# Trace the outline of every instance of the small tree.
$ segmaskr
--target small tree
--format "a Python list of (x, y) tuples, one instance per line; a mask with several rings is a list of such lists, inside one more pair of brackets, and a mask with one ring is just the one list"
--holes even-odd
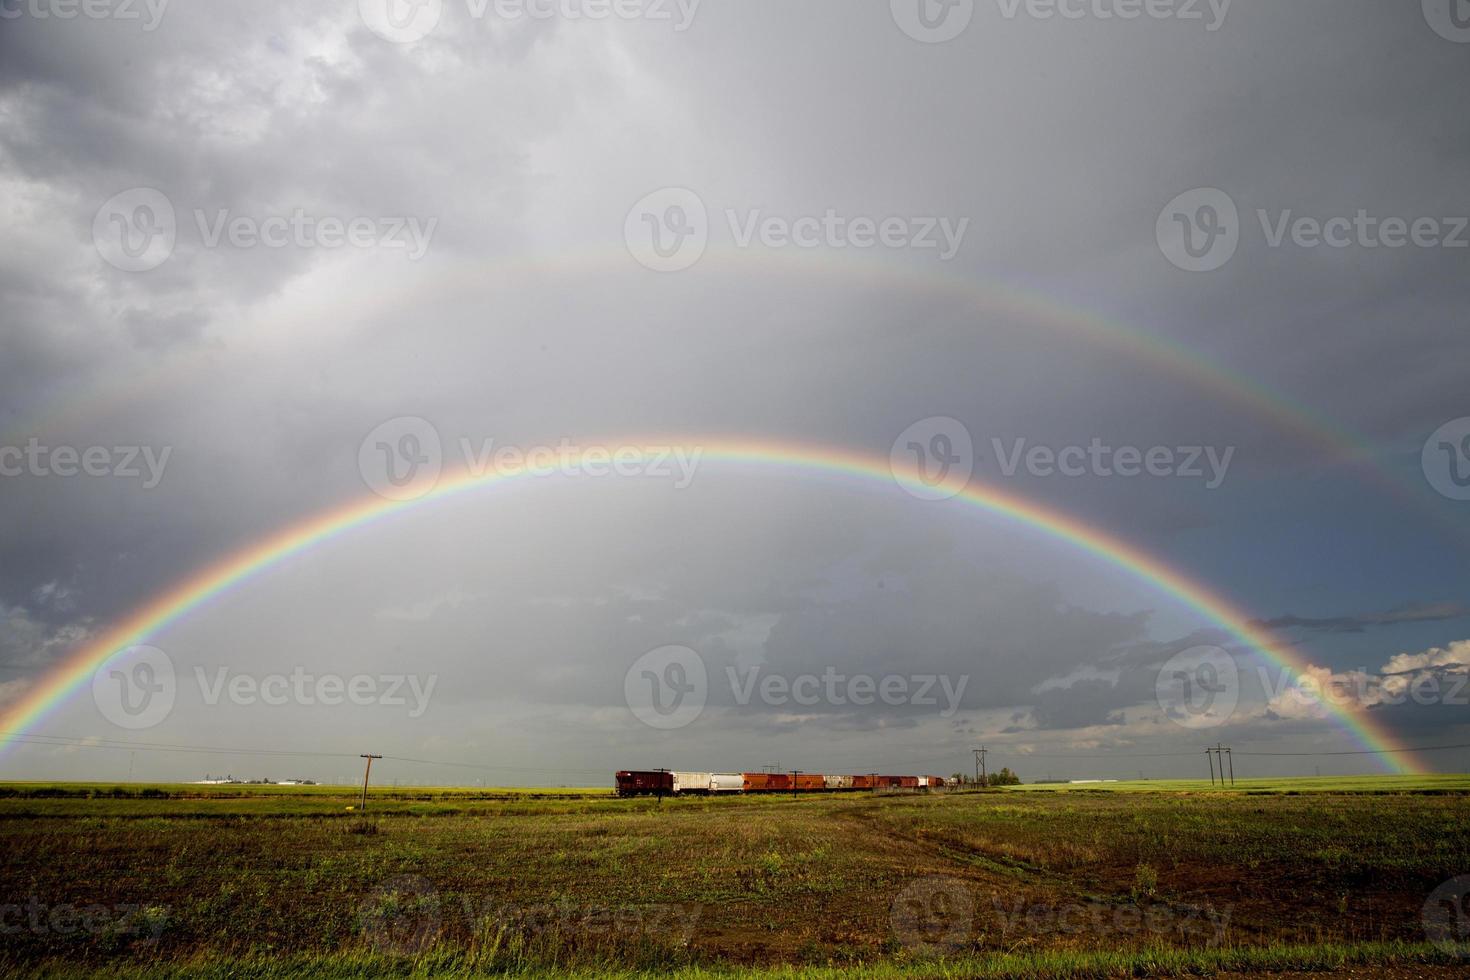
[(1003, 767), (1000, 771), (994, 774), (989, 777), (989, 784), (995, 786), (1020, 785), (1021, 781), (1018, 775), (1013, 772), (1007, 767)]

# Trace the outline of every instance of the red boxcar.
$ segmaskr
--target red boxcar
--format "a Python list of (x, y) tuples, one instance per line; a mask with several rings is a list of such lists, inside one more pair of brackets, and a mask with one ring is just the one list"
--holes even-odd
[(804, 791), (825, 791), (826, 787), (825, 776), (818, 774), (800, 774), (796, 776), (796, 789)]
[(769, 774), (765, 773), (743, 773), (744, 789), (745, 792), (760, 792), (769, 789)]
[(856, 775), (852, 777), (853, 779), (853, 788), (858, 789), (869, 790), (875, 787), (875, 777), (870, 775)]
[(936, 776), (928, 776), (928, 784), (930, 788), (943, 788), (947, 785), (944, 777)]
[(667, 771), (618, 771), (615, 775), (616, 791), (619, 796), (627, 796), (665, 794), (673, 794), (673, 775)]

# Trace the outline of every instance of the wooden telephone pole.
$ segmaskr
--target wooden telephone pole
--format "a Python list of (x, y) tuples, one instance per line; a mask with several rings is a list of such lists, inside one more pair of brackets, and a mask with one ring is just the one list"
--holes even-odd
[(1219, 762), (1219, 784), (1222, 788), (1226, 785), (1227, 773), (1227, 763), (1229, 767), (1228, 774), (1229, 784), (1232, 788), (1235, 784), (1233, 769), (1233, 760), (1232, 749), (1218, 742), (1216, 747), (1207, 747), (1205, 751), (1210, 768), (1210, 773), (1212, 788), (1215, 784), (1216, 776), (1216, 769), (1215, 762)]
[(366, 810), (367, 793), (372, 761), (375, 759), (381, 759), (382, 755), (372, 754), (363, 754), (359, 755), (366, 760), (366, 766), (360, 805), (360, 810)]

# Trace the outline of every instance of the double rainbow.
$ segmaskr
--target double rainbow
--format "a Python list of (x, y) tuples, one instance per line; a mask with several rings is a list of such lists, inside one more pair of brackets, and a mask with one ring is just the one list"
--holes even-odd
[[(399, 502), (372, 495), (332, 509), (285, 528), (202, 569), (145, 604), (64, 660), (0, 715), (0, 732), (23, 735), (89, 683), (97, 667), (117, 651), (139, 644), (216, 597), (310, 549), (386, 518), (481, 488), (509, 483), (532, 474), (525, 466), (447, 475), (416, 499)], [(1252, 622), (1252, 618), (1218, 594), (1129, 543), (1073, 517), (996, 488), (971, 481), (946, 503), (967, 505), (1009, 519), (1078, 548), (1128, 572), (1209, 619), (1277, 665), (1299, 675), (1306, 666), (1291, 650)], [(888, 459), (832, 447), (790, 443), (714, 439), (683, 443), (702, 460), (751, 468), (772, 468), (918, 486), (915, 477), (893, 470)], [(1427, 772), (1423, 763), (1365, 711), (1328, 703), (1337, 723), (1365, 749), (1381, 753), (1386, 766), (1410, 773)], [(644, 447), (645, 458), (674, 443), (624, 439), (611, 445)]]

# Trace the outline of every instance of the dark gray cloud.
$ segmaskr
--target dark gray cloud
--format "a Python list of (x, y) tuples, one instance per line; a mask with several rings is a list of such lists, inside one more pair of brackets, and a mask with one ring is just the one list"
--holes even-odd
[(1315, 631), (1361, 633), (1373, 627), (1390, 626), (1413, 623), (1430, 623), (1461, 619), (1470, 614), (1470, 608), (1459, 602), (1443, 602), (1410, 604), (1389, 611), (1317, 618), (1288, 615), (1260, 621), (1258, 625), (1273, 629), (1301, 629)]
[[(1418, 456), (1427, 433), (1464, 413), (1463, 251), (1269, 247), (1256, 214), (1450, 216), (1470, 210), (1463, 193), (1465, 48), (1435, 35), (1418, 10), (1356, 0), (1234, 4), (1219, 31), (1184, 22), (1007, 19), (987, 0), (959, 39), (924, 46), (899, 31), (886, 3), (704, 0), (687, 32), (660, 23), (477, 19), (457, 0), (422, 43), (393, 45), (363, 26), (355, 3), (172, 2), (155, 31), (116, 21), (6, 20), (0, 35), (0, 193), (8, 212), (0, 269), (0, 446), (145, 447), (172, 453), (161, 483), (26, 475), (0, 479), (0, 698), (12, 698), (67, 649), (222, 556), (366, 492), (357, 457), (366, 433), (401, 415), (430, 419), (453, 457), (461, 439), (521, 445), (640, 437), (793, 439), (886, 457), (900, 431), (934, 415), (961, 419), (976, 443), (975, 478), (1024, 502), (1063, 512), (1170, 564), (1291, 639), (1309, 662), (1342, 671), (1459, 640), (1463, 605), (1411, 598), (1463, 594), (1469, 573), (1444, 530), (1466, 518), (1425, 483)], [(688, 491), (632, 481), (546, 481), (478, 493), (393, 516), (294, 558), (201, 609), (155, 638), (183, 668), (423, 670), (442, 678), (432, 713), (379, 726), (385, 738), (461, 760), (518, 754), (547, 769), (616, 766), (634, 755), (733, 767), (776, 753), (809, 767), (957, 751), (979, 736), (1158, 749), (1181, 737), (1160, 722), (1153, 681), (1170, 655), (1201, 642), (1250, 651), (1176, 596), (1085, 550), (992, 512), (913, 499), (891, 483), (805, 469), (709, 463)], [(641, 727), (622, 704), (624, 671), (646, 651), (672, 642), (696, 648), (721, 682), (726, 670), (968, 677), (957, 717), (896, 705), (741, 705), (713, 687), (707, 714), (678, 740)], [(725, 212), (791, 219), (841, 215), (969, 218), (956, 258), (904, 250), (737, 248)], [(995, 445), (1231, 448), (1232, 465), (1217, 490), (1195, 479), (1007, 474)], [(293, 215), (434, 222), (428, 251), (209, 243), (220, 214), (257, 220)], [(692, 188), (713, 220), (709, 252), (689, 271), (658, 275), (637, 264), (622, 238), (630, 207), (651, 190)], [(1154, 239), (1158, 212), (1174, 194), (1213, 185), (1240, 207), (1242, 242), (1228, 266), (1207, 275), (1174, 269)], [(136, 186), (160, 190), (178, 212), (177, 247), (157, 269), (127, 273), (101, 260), (92, 221), (111, 196)], [(259, 713), (184, 705), (157, 733), (181, 741), (336, 739), (317, 710)], [(1323, 747), (1342, 741), (1323, 719), (1268, 717), (1255, 681), (1230, 735)], [(1453, 712), (1394, 708), (1393, 724), (1428, 737), (1462, 723)], [(81, 698), (55, 718), (56, 731), (113, 734)], [(25, 752), (11, 756), (30, 773), (83, 774), (90, 762)]]

